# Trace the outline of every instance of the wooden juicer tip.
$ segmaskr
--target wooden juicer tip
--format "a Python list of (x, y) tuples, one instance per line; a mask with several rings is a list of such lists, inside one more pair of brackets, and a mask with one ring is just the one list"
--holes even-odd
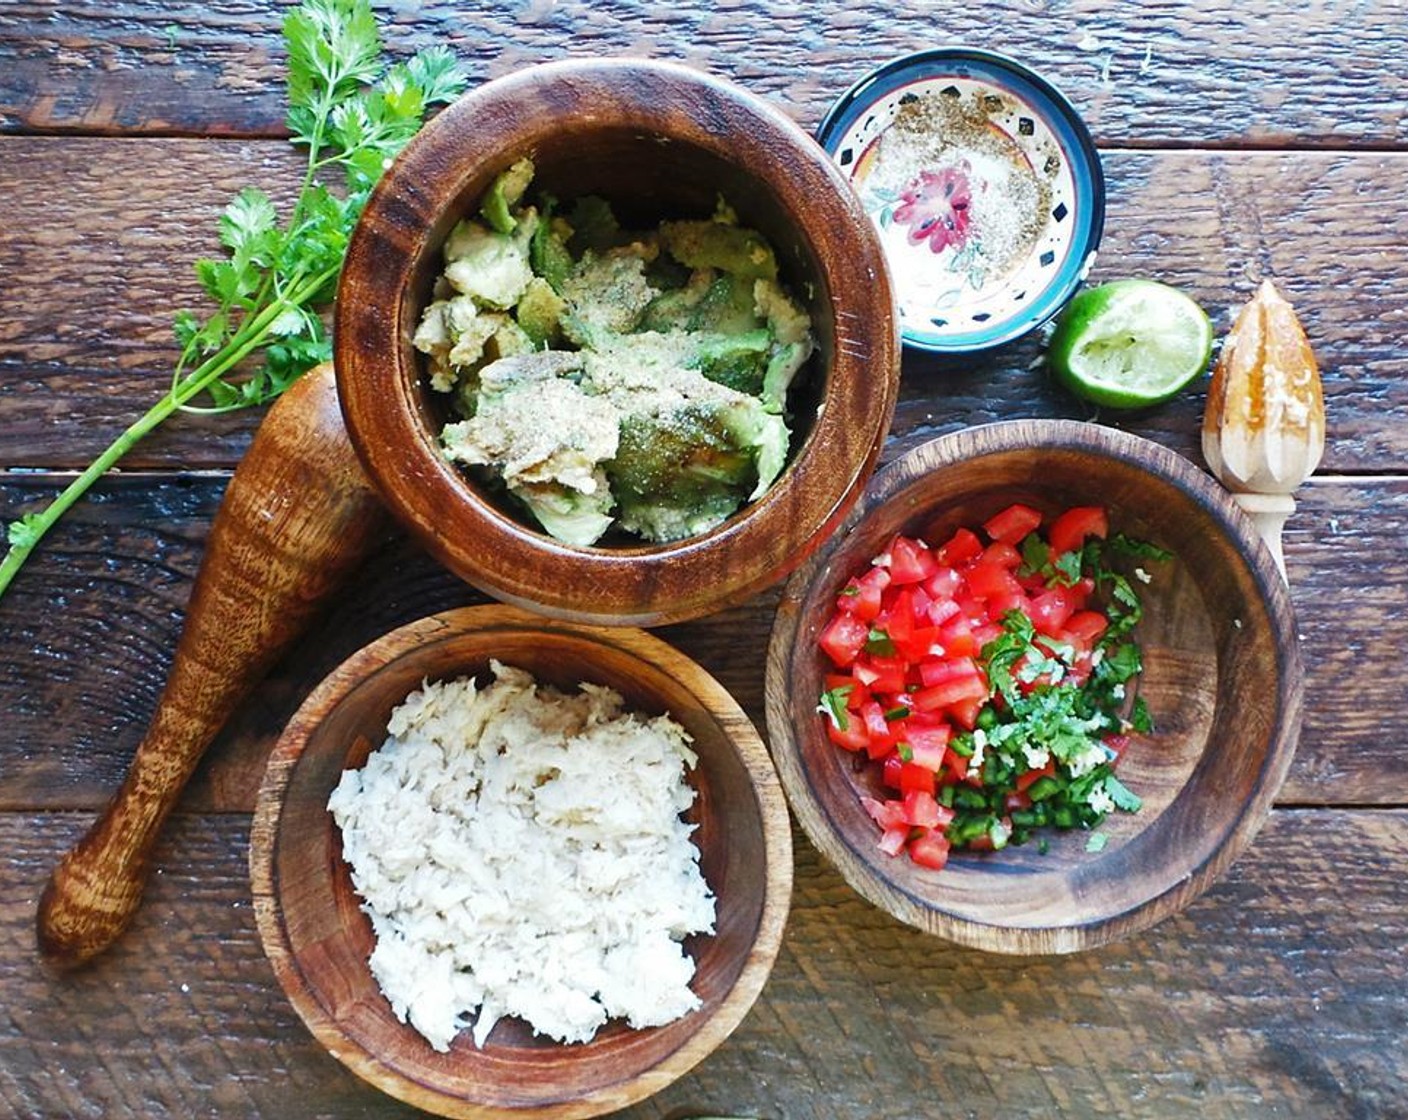
[(1284, 577), (1286, 571), (1280, 533), (1295, 504), (1292, 494), (1320, 463), (1325, 444), (1325, 414), (1319, 369), (1304, 329), (1290, 304), (1282, 297), (1270, 280), (1264, 280), (1251, 300), (1242, 309), (1225, 341), (1213, 374), (1202, 427), (1202, 450), (1210, 469), (1231, 492), (1235, 501), (1252, 517)]

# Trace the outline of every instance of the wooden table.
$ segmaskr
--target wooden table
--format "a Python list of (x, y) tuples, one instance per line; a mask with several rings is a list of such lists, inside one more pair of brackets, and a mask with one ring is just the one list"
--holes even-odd
[[(792, 918), (776, 970), (755, 1009), (729, 1042), (682, 1081), (622, 1116), (674, 1118), (705, 1113), (814, 1120), (1075, 1116), (1376, 1118), (1408, 1115), (1408, 562), (1408, 364), (1401, 341), (1408, 315), (1403, 182), (1408, 170), (1408, 23), (1402, 3), (1143, 5), (1105, 0), (1052, 4), (1000, 0), (967, 8), (875, 3), (526, 2), (508, 7), (397, 0), (381, 13), (397, 52), (448, 42), (480, 80), (565, 53), (672, 56), (737, 79), (813, 128), (836, 95), (873, 64), (943, 42), (996, 47), (1037, 65), (1084, 110), (1103, 151), (1111, 198), (1097, 279), (1149, 274), (1183, 286), (1209, 308), (1220, 331), (1262, 275), (1274, 276), (1300, 309), (1324, 366), (1330, 447), (1288, 528), (1286, 554), (1310, 680), (1301, 749), (1274, 813), (1248, 854), (1189, 911), (1128, 942), (1074, 958), (1008, 959), (960, 949), (901, 926), (857, 898), (799, 834)], [(208, 525), (258, 415), (181, 419), (146, 443), (58, 528), (0, 606), (0, 1114), (18, 1117), (391, 1117), (412, 1112), (366, 1087), (313, 1042), (279, 990), (256, 936), (245, 869), (251, 802), (271, 740), (314, 681), (365, 640), (435, 609), (481, 600), (397, 535), (388, 537), (329, 619), (308, 635), (219, 738), (167, 830), (145, 906), (126, 938), (92, 969), (67, 977), (46, 975), (34, 954), (32, 919), (41, 883), (119, 781), (163, 684)], [(215, 250), (214, 215), (247, 182), (288, 197), (298, 161), (282, 135), (280, 5), (6, 0), (0, 21), (0, 518), (42, 501), (163, 391), (174, 358), (170, 315), (199, 301), (190, 261)], [(1201, 389), (1141, 417), (1095, 416), (1046, 382), (1034, 338), (954, 369), (910, 358), (887, 458), (945, 431), (1008, 416), (1070, 416), (1126, 427), (1196, 459)], [(717, 675), (762, 725), (762, 657), (776, 595), (662, 634)]]

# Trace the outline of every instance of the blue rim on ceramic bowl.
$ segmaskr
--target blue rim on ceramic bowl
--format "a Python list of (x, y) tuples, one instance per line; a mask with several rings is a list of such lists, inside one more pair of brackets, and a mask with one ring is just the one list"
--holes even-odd
[(1050, 319), (1078, 289), (1093, 263), (1103, 230), (1105, 191), (1100, 159), (1088, 129), (1070, 102), (1044, 78), (1006, 56), (976, 49), (939, 48), (903, 57), (872, 71), (843, 94), (820, 125), (816, 136), (852, 183), (880, 233), (895, 281), (902, 338), (907, 346), (935, 353), (974, 352), (1008, 343)]

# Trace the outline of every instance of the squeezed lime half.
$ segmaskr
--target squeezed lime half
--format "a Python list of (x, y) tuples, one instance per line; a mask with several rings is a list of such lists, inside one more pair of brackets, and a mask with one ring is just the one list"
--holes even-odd
[(1048, 349), (1048, 360), (1058, 381), (1077, 396), (1100, 405), (1120, 409), (1144, 408), (1168, 400), (1207, 370), (1214, 336), (1209, 317), (1195, 301), (1177, 289), (1155, 281), (1128, 278), (1078, 292), (1062, 313)]

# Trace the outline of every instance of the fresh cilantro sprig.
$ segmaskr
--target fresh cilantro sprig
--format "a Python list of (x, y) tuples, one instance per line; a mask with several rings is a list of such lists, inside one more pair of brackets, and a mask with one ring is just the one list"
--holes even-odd
[[(392, 159), (421, 126), (428, 107), (454, 99), (464, 90), (467, 80), (452, 56), (441, 47), (426, 51), (403, 63), (387, 66), (370, 0), (306, 0), (284, 19), (283, 34), (288, 53), (288, 125), (293, 143), (308, 150), (300, 193), (284, 221), (264, 190), (246, 186), (226, 207), (217, 224), (224, 257), (197, 261), (195, 274), (215, 308), (203, 317), (186, 310), (175, 315), (174, 332), (181, 351), (167, 393), (120, 435), (44, 510), (19, 517), (7, 527), (8, 550), (0, 564), (0, 596), (48, 531), (130, 448), (179, 410), (224, 411), (262, 404), (278, 396), (307, 369), (331, 356), (331, 344), (318, 311), (334, 296), (348, 240), (373, 186)], [(330, 186), (323, 177), (340, 172)]]

